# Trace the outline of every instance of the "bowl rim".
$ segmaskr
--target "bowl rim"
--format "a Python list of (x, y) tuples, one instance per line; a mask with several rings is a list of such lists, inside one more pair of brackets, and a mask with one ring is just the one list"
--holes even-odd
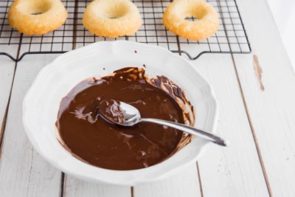
[[(82, 50), (85, 50), (94, 46), (103, 45), (127, 45), (141, 47), (146, 47), (150, 48), (155, 51), (160, 50), (166, 53), (170, 56), (175, 58), (179, 58), (186, 63), (186, 66), (190, 66), (195, 72), (198, 76), (206, 85), (207, 90), (209, 95), (212, 102), (214, 111), (211, 124), (211, 128), (212, 133), (216, 133), (217, 118), (219, 113), (218, 104), (216, 99), (215, 94), (210, 84), (191, 63), (186, 59), (178, 55), (171, 52), (167, 49), (163, 47), (150, 45), (131, 41), (120, 40), (116, 41), (103, 41), (91, 44), (71, 51), (65, 53), (57, 57), (53, 61), (42, 68), (28, 90), (24, 98), (22, 108), (22, 115), (23, 123), (26, 135), (36, 151), (47, 161), (52, 165), (57, 168), (68, 174), (70, 174), (81, 179), (96, 182), (100, 182), (117, 185), (126, 185), (124, 186), (136, 185), (142, 183), (150, 182), (164, 178), (168, 175), (173, 174), (185, 167), (196, 161), (205, 151), (209, 142), (201, 139), (197, 139), (201, 144), (199, 152), (191, 158), (189, 162), (176, 166), (175, 168), (166, 170), (165, 172), (155, 178), (148, 177), (144, 181), (135, 179), (128, 182), (119, 182), (107, 180), (103, 178), (97, 177), (93, 177), (86, 174), (82, 174), (77, 171), (70, 170), (60, 162), (55, 161), (50, 157), (45, 154), (43, 154), (44, 152), (39, 146), (37, 141), (30, 130), (28, 116), (26, 115), (29, 108), (31, 95), (34, 93), (34, 88), (36, 87), (41, 76), (45, 74), (56, 66), (58, 62), (67, 56), (77, 53)], [(122, 172), (123, 174), (131, 172), (137, 173), (147, 169), (152, 169), (166, 161), (164, 161), (152, 166), (147, 168), (131, 170), (111, 170), (92, 166), (92, 168), (96, 168), (97, 170), (101, 170), (116, 173)], [(90, 166), (84, 162), (80, 161), (82, 164)]]

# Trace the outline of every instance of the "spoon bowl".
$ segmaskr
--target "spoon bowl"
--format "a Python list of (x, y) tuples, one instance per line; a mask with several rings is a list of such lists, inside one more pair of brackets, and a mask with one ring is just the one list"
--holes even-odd
[(126, 126), (128, 127), (133, 126), (141, 121), (141, 116), (139, 110), (135, 107), (124, 102), (113, 100), (115, 99), (109, 99), (107, 100), (102, 100), (99, 105), (99, 112), (102, 118), (108, 122), (114, 124), (122, 126)]

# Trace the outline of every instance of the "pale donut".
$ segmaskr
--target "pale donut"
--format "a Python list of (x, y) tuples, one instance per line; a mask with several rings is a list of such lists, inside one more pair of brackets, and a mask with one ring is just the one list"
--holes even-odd
[(56, 29), (62, 25), (65, 21), (67, 17), (67, 12), (60, 0), (15, 0), (9, 9), (8, 16), (9, 24), (16, 29), (21, 32), (27, 35), (41, 35), (47, 33)]
[(89, 4), (86, 9), (83, 16), (83, 24), (89, 31), (97, 36), (112, 37), (117, 37), (127, 35), (132, 35), (141, 27), (142, 21), (138, 10), (136, 6), (129, 0), (95, 0)]
[[(163, 22), (167, 29), (172, 32), (184, 38), (192, 40), (200, 40), (205, 39), (214, 34), (218, 30), (219, 24), (219, 18), (218, 14), (214, 8), (209, 4), (201, 0), (175, 0), (169, 4), (163, 15)], [(187, 17), (194, 17), (198, 20), (192, 21), (186, 20)]]

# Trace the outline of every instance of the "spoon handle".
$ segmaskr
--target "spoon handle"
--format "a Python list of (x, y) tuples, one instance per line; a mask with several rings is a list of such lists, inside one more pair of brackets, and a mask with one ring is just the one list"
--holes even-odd
[(198, 129), (188, 126), (187, 125), (169, 121), (156, 119), (148, 118), (143, 118), (139, 121), (142, 122), (147, 122), (163, 125), (177, 129), (185, 132), (190, 134), (198, 136), (202, 138), (210, 141), (214, 143), (222, 146), (226, 146), (226, 141), (221, 138), (217, 136), (199, 129)]

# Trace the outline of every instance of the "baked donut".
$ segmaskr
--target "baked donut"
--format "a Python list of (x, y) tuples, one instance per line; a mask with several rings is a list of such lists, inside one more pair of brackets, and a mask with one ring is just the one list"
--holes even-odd
[(86, 29), (97, 36), (111, 37), (113, 38), (126, 35), (132, 35), (141, 27), (142, 21), (138, 10), (135, 4), (134, 4), (129, 0), (95, 0), (89, 3), (84, 13), (83, 18), (83, 24)]
[[(163, 22), (167, 29), (172, 32), (184, 38), (191, 40), (200, 40), (205, 39), (214, 34), (218, 30), (219, 24), (219, 18), (218, 14), (214, 8), (209, 4), (202, 0), (175, 0), (169, 4), (164, 13), (163, 18)], [(197, 19), (193, 21), (187, 20), (188, 17), (194, 17)]]
[(18, 30), (18, 31), (27, 35), (40, 35), (45, 34), (56, 29), (62, 25), (65, 21), (67, 17), (67, 12), (65, 8), (60, 0), (15, 0), (12, 4), (9, 10), (8, 15), (9, 24), (14, 28)]

